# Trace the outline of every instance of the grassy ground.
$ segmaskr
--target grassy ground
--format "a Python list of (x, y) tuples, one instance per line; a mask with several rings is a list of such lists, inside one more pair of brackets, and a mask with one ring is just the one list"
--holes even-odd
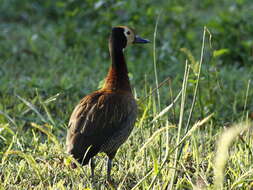
[[(248, 189), (253, 188), (252, 120), (253, 116), (253, 96), (252, 83), (253, 69), (251, 65), (253, 60), (253, 25), (250, 21), (253, 17), (253, 6), (251, 0), (195, 1), (190, 3), (186, 0), (174, 1), (116, 1), (64, 1), (0, 0), (0, 15), (0, 167), (0, 189), (114, 189), (166, 189), (170, 184), (175, 189), (220, 189)], [(131, 81), (139, 107), (139, 113), (135, 128), (127, 142), (120, 148), (115, 159), (112, 174), (115, 181), (114, 187), (106, 184), (105, 155), (99, 154), (96, 160), (95, 183), (91, 184), (89, 167), (79, 167), (73, 171), (69, 166), (71, 158), (64, 153), (67, 124), (71, 112), (81, 97), (100, 87), (110, 63), (107, 46), (107, 41), (112, 25), (131, 25), (137, 30), (139, 35), (151, 39), (152, 44), (148, 45), (131, 47), (125, 51), (129, 68)], [(156, 85), (156, 74), (158, 83), (163, 83), (157, 92)], [(171, 103), (178, 97), (177, 102)], [(165, 83), (161, 82), (169, 78)]]

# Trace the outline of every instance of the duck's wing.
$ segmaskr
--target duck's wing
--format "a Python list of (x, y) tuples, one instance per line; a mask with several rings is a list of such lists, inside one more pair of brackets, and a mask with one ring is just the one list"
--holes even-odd
[(79, 162), (83, 158), (86, 152), (86, 157), (84, 158), (83, 163), (86, 164), (90, 158), (99, 152), (101, 147), (102, 146), (113, 137), (117, 136), (121, 131), (126, 133), (131, 130), (135, 122), (137, 109), (135, 101), (131, 94), (126, 94), (108, 93), (103, 91), (101, 92), (96, 92), (92, 94), (87, 96), (83, 99), (79, 103), (74, 110), (71, 116), (69, 123), (69, 128), (67, 138), (67, 151), (75, 157)]

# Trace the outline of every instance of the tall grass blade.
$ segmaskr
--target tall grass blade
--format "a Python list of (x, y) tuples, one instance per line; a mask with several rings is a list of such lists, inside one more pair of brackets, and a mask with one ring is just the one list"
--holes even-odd
[(38, 169), (37, 164), (35, 160), (31, 155), (24, 153), (20, 151), (10, 150), (9, 150), (5, 152), (6, 158), (9, 155), (14, 154), (12, 155), (17, 155), (25, 159), (29, 165), (33, 168), (37, 175), (40, 179), (41, 181), (42, 179), (39, 168)]
[[(55, 125), (55, 123), (52, 116), (47, 107), (46, 103), (44, 102), (47, 102), (42, 100), (42, 99), (37, 91), (36, 90), (37, 96), (38, 98), (40, 103), (44, 109), (47, 115), (48, 120), (49, 120), (52, 125)], [(54, 97), (47, 99), (50, 101), (47, 101), (49, 103), (50, 102), (54, 100), (55, 98), (56, 100), (56, 96), (52, 96)]]
[(244, 106), (243, 111), (243, 115), (245, 115), (245, 113), (247, 106), (248, 99), (250, 88), (251, 81), (249, 78), (248, 82), (246, 92)]
[(165, 108), (151, 121), (152, 123), (156, 121), (157, 119), (161, 117), (171, 109), (175, 104), (178, 100), (181, 95), (182, 91), (181, 89), (180, 91), (176, 97), (172, 102), (170, 105)]
[[(190, 69), (188, 65), (188, 61), (186, 60), (185, 68), (185, 72), (184, 77), (182, 88), (181, 104), (180, 111), (180, 115), (178, 127), (178, 131), (176, 143), (177, 145), (180, 141), (181, 131), (183, 123), (184, 110), (186, 98), (186, 94), (187, 84), (188, 80), (189, 72)], [(176, 176), (176, 169), (178, 161), (179, 157), (178, 156), (179, 151), (177, 147), (175, 154), (174, 162), (173, 166), (175, 169), (173, 169), (171, 181), (170, 185), (171, 189), (172, 190), (173, 188), (174, 181)]]
[[(187, 122), (185, 129), (185, 133), (186, 135), (189, 129), (190, 125), (190, 124), (196, 101), (197, 95), (199, 89), (199, 85), (201, 72), (203, 61), (205, 45), (206, 31), (208, 31), (206, 27), (204, 27), (204, 29), (202, 39), (202, 43), (200, 59), (199, 64), (197, 68), (198, 68), (197, 79), (196, 85), (194, 91), (193, 100), (191, 106), (190, 111)], [(180, 148), (179, 155), (178, 153), (179, 158), (181, 156), (184, 145), (183, 144)], [(211, 36), (210, 32), (209, 35)]]
[(153, 134), (145, 143), (140, 149), (138, 152), (140, 152), (144, 151), (145, 147), (146, 149), (148, 145), (152, 143), (152, 142), (155, 138), (155, 137), (159, 135), (164, 131), (170, 129), (168, 128), (173, 128), (176, 126), (170, 125), (166, 125), (168, 126), (159, 129), (153, 133)]
[(247, 183), (247, 182), (244, 178), (251, 176), (252, 176), (251, 178), (252, 180), (253, 175), (253, 168), (251, 169), (250, 170), (246, 172), (237, 179), (235, 180), (231, 186), (231, 189), (235, 189), (236, 187), (237, 186), (241, 184), (242, 183)]
[(58, 147), (60, 147), (60, 145), (57, 139), (51, 132), (47, 130), (42, 126), (35, 123), (31, 123), (31, 126), (37, 129), (47, 135), (50, 140)]
[(9, 124), (7, 123), (5, 124), (0, 124), (0, 134), (1, 132), (1, 131), (5, 129), (7, 132), (8, 130), (8, 133), (12, 134), (10, 135), (15, 135), (15, 132), (11, 129), (10, 128)]
[[(11, 150), (13, 146), (16, 136), (13, 136), (11, 143), (9, 145), (7, 150), (5, 151), (7, 152)], [(4, 165), (5, 161), (7, 158), (8, 154), (4, 154), (2, 158), (1, 165)]]
[(157, 66), (156, 51), (156, 42), (157, 30), (160, 17), (161, 13), (162, 12), (160, 12), (156, 20), (155, 29), (153, 39), (153, 61), (154, 67), (155, 79), (157, 91), (158, 108), (159, 112), (160, 110), (160, 98), (159, 87), (158, 87), (159, 85), (157, 73)]
[(202, 43), (200, 59), (199, 66), (198, 65), (197, 81), (194, 91), (193, 101), (192, 102), (189, 115), (186, 126), (185, 131), (186, 134), (189, 129), (190, 124), (192, 117), (193, 111), (195, 106), (197, 95), (198, 90), (199, 88), (199, 84), (201, 72), (203, 61), (205, 45), (205, 41), (207, 28), (205, 26), (204, 28), (202, 40)]
[(5, 117), (16, 127), (17, 127), (17, 125), (15, 121), (6, 113), (0, 110), (0, 114), (1, 114)]
[(40, 113), (36, 107), (34, 106), (36, 105), (34, 105), (18, 95), (16, 95), (18, 99), (19, 99), (25, 104), (39, 116), (42, 121), (46, 123), (47, 121), (41, 113), (40, 115)]

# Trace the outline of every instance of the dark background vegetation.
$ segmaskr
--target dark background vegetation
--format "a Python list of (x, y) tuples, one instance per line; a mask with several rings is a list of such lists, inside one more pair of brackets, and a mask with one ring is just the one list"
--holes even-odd
[[(196, 76), (194, 72), (194, 66), (198, 65), (200, 57), (203, 29), (205, 25), (212, 36), (206, 35), (204, 61), (196, 107), (193, 114), (194, 121), (213, 113), (214, 128), (219, 129), (225, 125), (242, 120), (245, 116), (253, 112), (252, 74), (253, 50), (253, 4), (251, 0), (222, 0), (218, 1), (208, 0), (163, 0), (137, 1), (97, 0), (55, 0), (0, 0), (0, 108), (1, 112), (0, 121), (2, 126), (7, 123), (14, 124), (9, 121), (11, 117), (16, 126), (10, 126), (11, 130), (17, 133), (17, 139), (22, 138), (21, 143), (24, 150), (35, 145), (29, 144), (33, 138), (29, 122), (46, 123), (30, 108), (17, 95), (35, 105), (37, 110), (53, 125), (52, 131), (64, 145), (67, 121), (74, 106), (82, 96), (98, 88), (104, 77), (110, 64), (107, 41), (112, 26), (119, 25), (127, 25), (134, 28), (139, 35), (149, 39), (154, 42), (153, 36), (157, 19), (159, 14), (156, 43), (156, 59), (158, 78), (160, 82), (170, 76), (171, 83), (160, 88), (161, 109), (170, 104), (169, 87), (173, 93), (173, 97), (180, 91), (182, 83), (185, 62), (187, 58), (193, 69), (190, 76), (186, 106), (186, 113), (188, 113), (193, 94), (193, 90), (196, 83)], [(126, 55), (132, 84), (139, 100), (145, 97), (151, 89), (155, 87), (153, 59), (153, 44), (148, 45), (131, 47), (126, 50)], [(0, 132), (0, 159), (13, 140), (13, 135), (3, 128)], [(176, 105), (174, 115), (169, 113), (166, 117), (171, 123), (177, 124), (180, 105)], [(153, 107), (149, 112), (147, 123), (152, 119), (156, 112)], [(146, 104), (140, 104), (140, 116)], [(51, 101), (52, 96), (60, 94), (57, 98)], [(14, 143), (16, 150), (22, 148)], [(148, 128), (148, 124), (144, 127)]]

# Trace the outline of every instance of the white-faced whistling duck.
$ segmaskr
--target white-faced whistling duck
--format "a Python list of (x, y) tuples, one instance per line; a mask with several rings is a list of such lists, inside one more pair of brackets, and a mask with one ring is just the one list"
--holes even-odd
[[(137, 116), (137, 107), (136, 102), (132, 94), (131, 88), (128, 76), (128, 71), (123, 52), (124, 48), (131, 44), (140, 43), (148, 43), (149, 41), (136, 36), (133, 30), (125, 26), (112, 27), (112, 30), (109, 41), (109, 49), (112, 63), (106, 78), (104, 86), (99, 90), (85, 96), (75, 108), (70, 118), (66, 144), (67, 144), (67, 152), (72, 155), (80, 164), (85, 165), (90, 161), (91, 172), (91, 176), (94, 177), (94, 164), (92, 159), (98, 152), (104, 152), (108, 155), (107, 168), (107, 180), (110, 181), (110, 176), (112, 161), (119, 147), (126, 141), (132, 130)], [(75, 168), (76, 166), (73, 162), (71, 167)]]

